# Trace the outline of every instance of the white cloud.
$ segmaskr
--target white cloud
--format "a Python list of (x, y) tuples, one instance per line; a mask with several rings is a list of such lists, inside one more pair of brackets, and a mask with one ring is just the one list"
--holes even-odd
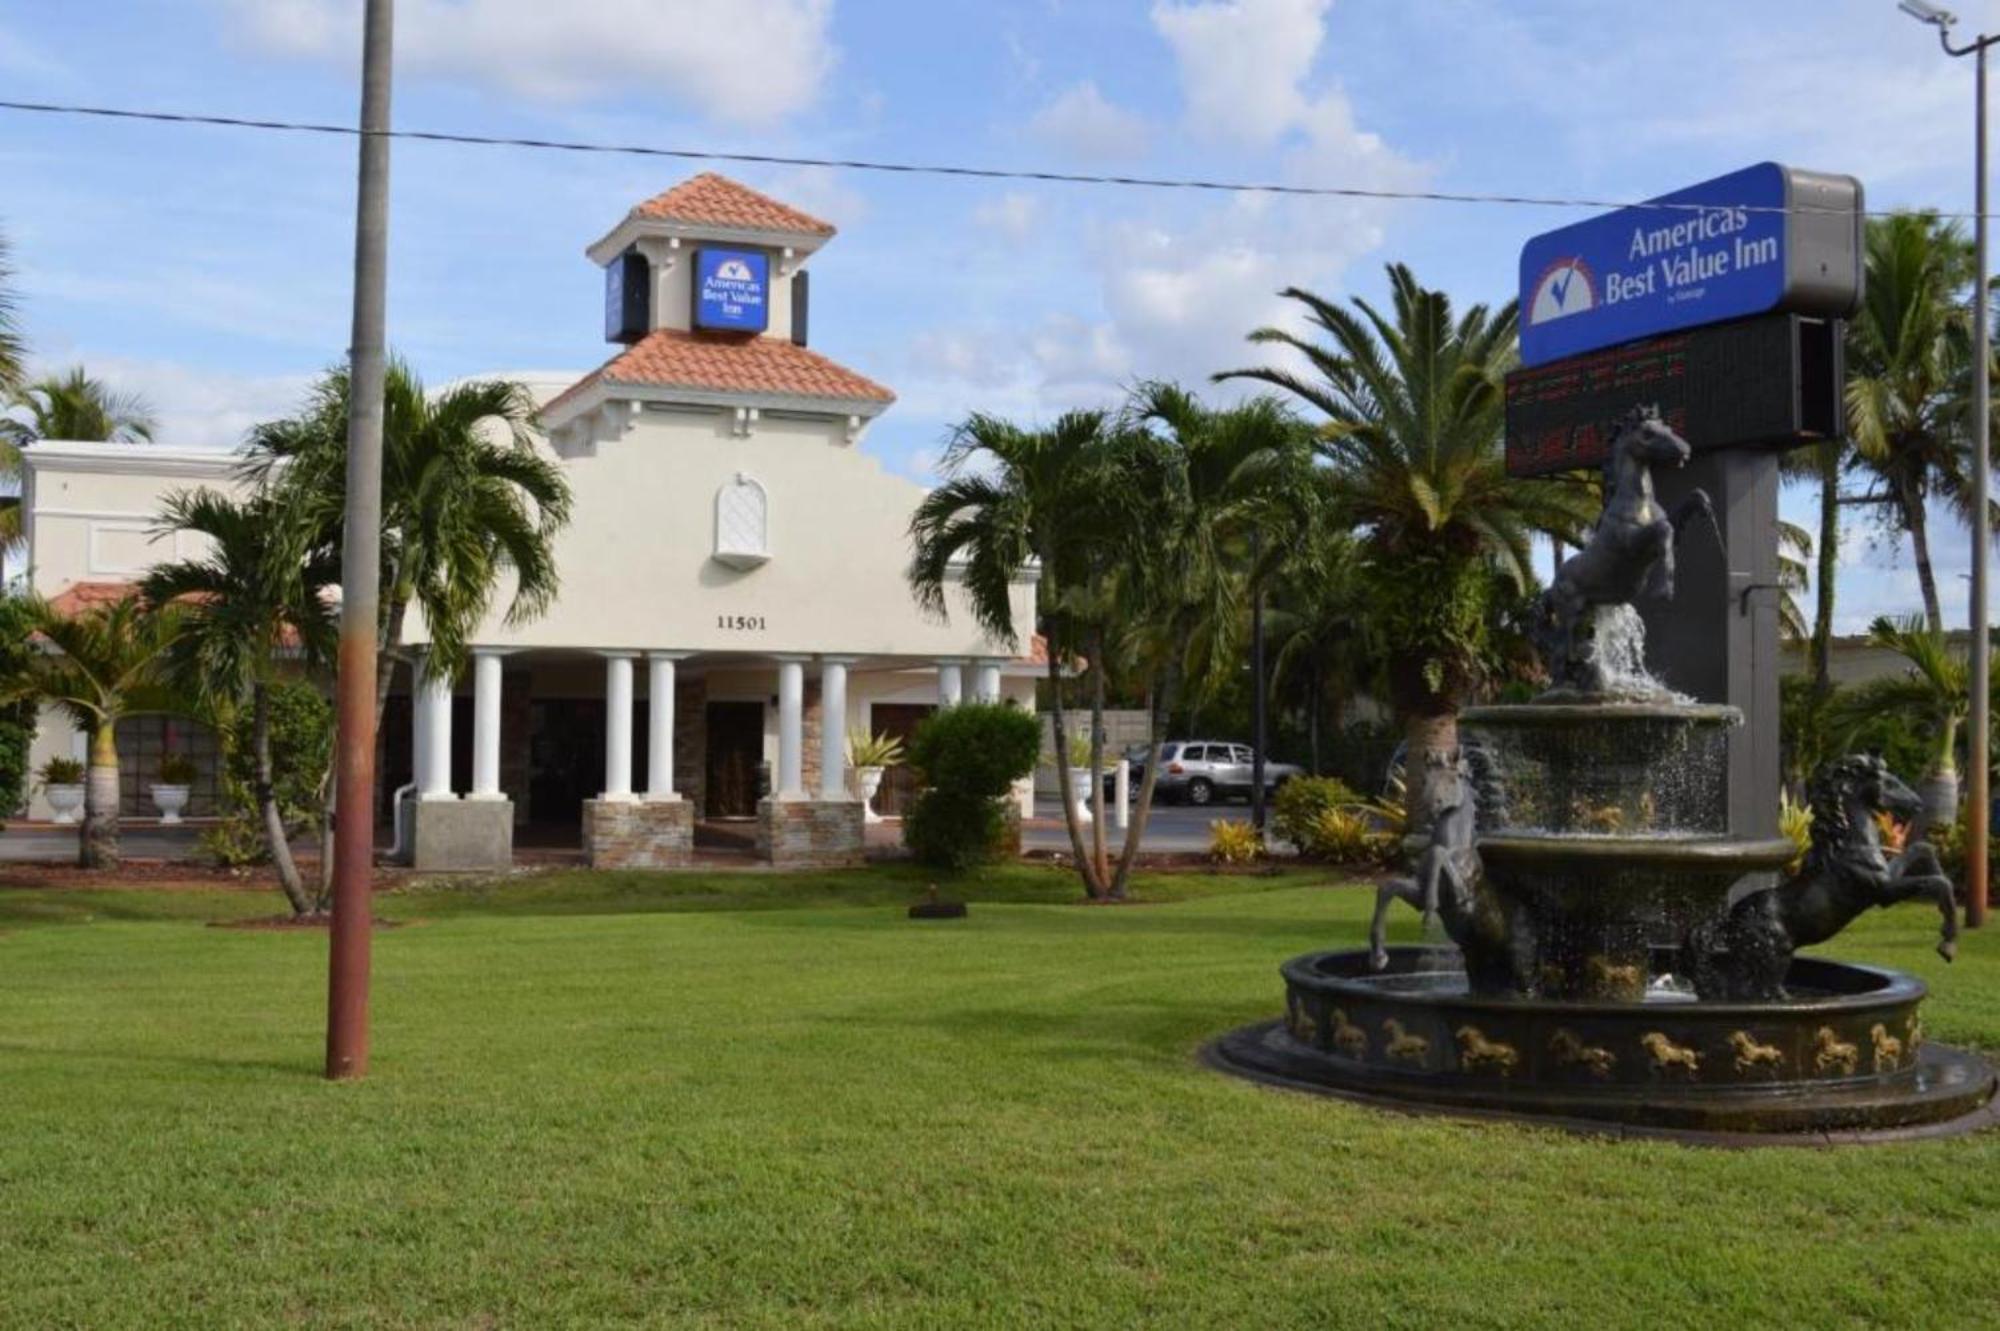
[(1153, 23), (1176, 57), (1189, 125), (1200, 134), (1261, 146), (1271, 144), (1306, 119), (1310, 103), (1301, 85), (1311, 70), (1324, 37), (1324, 20), (1331, 0), (1209, 0), (1203, 3), (1155, 3), (1151, 12)]
[(1034, 195), (1020, 191), (1011, 191), (980, 203), (973, 211), (973, 220), (978, 225), (996, 231), (1010, 241), (1020, 243), (1031, 234), (1040, 221), (1039, 201)]
[[(81, 358), (91, 375), (118, 392), (138, 393), (158, 420), (154, 441), (166, 447), (228, 449), (239, 445), (250, 426), (297, 411), (316, 375), (310, 373), (243, 375), (164, 360), (94, 356)], [(76, 360), (38, 359), (30, 371), (37, 376), (65, 372)]]
[(1145, 153), (1148, 137), (1146, 122), (1138, 115), (1107, 100), (1093, 82), (1086, 80), (1057, 95), (1033, 117), (1029, 128), (1036, 137), (1059, 152), (1076, 159), (1102, 162), (1129, 159)]
[[(725, 6), (698, 0), (592, 0), (586, 4), (552, 4), (545, 0), (403, 0), (397, 14), (395, 44), (398, 68), (486, 84), (538, 100), (571, 101), (634, 91), (668, 95), (716, 119), (756, 125), (774, 123), (814, 103), (837, 57), (829, 31), (833, 0), (732, 0)], [(278, 54), (352, 60), (359, 51), (358, 5), (349, 0), (219, 0), (253, 43)]]

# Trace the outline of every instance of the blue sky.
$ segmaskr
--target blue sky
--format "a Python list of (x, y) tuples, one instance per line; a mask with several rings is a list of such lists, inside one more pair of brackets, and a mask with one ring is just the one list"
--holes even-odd
[[(1862, 176), (1873, 206), (1970, 207), (1971, 71), (1885, 0), (1677, 0), (1673, 5), (1501, 0), (996, 0), (954, 5), (894, 0), (401, 0), (396, 122), (413, 127), (807, 155), (1604, 198), (1639, 198), (1767, 158)], [(866, 443), (888, 468), (926, 480), (947, 425), (974, 408), (1032, 417), (1108, 399), (1137, 376), (1200, 377), (1253, 358), (1243, 333), (1289, 314), (1275, 290), (1296, 283), (1332, 295), (1380, 295), (1382, 263), (1399, 259), (1467, 301), (1505, 299), (1524, 238), (1582, 215), (1574, 210), (1220, 196), (777, 168), (722, 168), (838, 223), (843, 233), (814, 260), (814, 345), (897, 389), (901, 399)], [(352, 215), (352, 143), (301, 136), (66, 120), (0, 113), (0, 224), (12, 239), (32, 347), (45, 366), (82, 361), (156, 403), (167, 442), (225, 447), (252, 421), (284, 411), (346, 342)], [(600, 281), (581, 252), (633, 203), (701, 167), (662, 160), (399, 143), (394, 162), (391, 339), (431, 382), (493, 369), (586, 369), (603, 359)], [(0, 85), (8, 96), (314, 120), (352, 120), (360, 0), (0, 0)], [(1917, 603), (1908, 558), (1857, 522), (1846, 543), (1842, 629)], [(1964, 540), (1940, 541), (1940, 579), (1954, 620), (1963, 620)], [(2000, 22), (2000, 3), (1960, 3), (1969, 20)], [(1786, 503), (1803, 521), (1809, 494)]]

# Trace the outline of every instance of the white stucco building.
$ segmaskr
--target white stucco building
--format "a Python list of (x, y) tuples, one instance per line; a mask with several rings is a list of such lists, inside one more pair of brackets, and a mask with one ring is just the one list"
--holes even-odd
[[(621, 348), (585, 376), (519, 375), (541, 402), (539, 447), (559, 464), (573, 492), (573, 519), (558, 539), (559, 599), (529, 624), (503, 624), (504, 588), (462, 678), (399, 682), (385, 726), (388, 785), (415, 784), (412, 832), (417, 863), (448, 867), (504, 860), (514, 839), (582, 842), (596, 864), (684, 863), (697, 821), (724, 837), (733, 819), (776, 861), (823, 862), (858, 855), (862, 813), (843, 759), (848, 730), (906, 732), (936, 705), (974, 696), (1033, 704), (1032, 570), (1014, 588), (1019, 650), (985, 638), (961, 605), (941, 623), (920, 613), (905, 583), (909, 518), (922, 489), (885, 471), (857, 445), (894, 394), (807, 347), (807, 268), (833, 227), (716, 174), (702, 174), (638, 205), (586, 252), (607, 274), (607, 337)], [(155, 530), (162, 499), (179, 488), (234, 485), (229, 456), (163, 447), (49, 442), (27, 449), (23, 504), (32, 587), (69, 606), (117, 596), (153, 562), (185, 552)], [(148, 768), (167, 747), (208, 754), (213, 746), (186, 724), (153, 719), (123, 734), (129, 812), (144, 813)], [(35, 763), (80, 742), (52, 716), (36, 744)], [(909, 791), (895, 772), (876, 804), (892, 815)]]

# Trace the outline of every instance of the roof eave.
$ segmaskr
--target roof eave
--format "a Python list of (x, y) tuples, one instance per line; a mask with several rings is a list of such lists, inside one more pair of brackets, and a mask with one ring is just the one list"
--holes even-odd
[(810, 255), (832, 238), (829, 234), (801, 230), (754, 228), (646, 217), (634, 211), (598, 240), (587, 247), (585, 253), (595, 265), (605, 266), (642, 238), (655, 237), (684, 241), (731, 243), (791, 251), (800, 258)]

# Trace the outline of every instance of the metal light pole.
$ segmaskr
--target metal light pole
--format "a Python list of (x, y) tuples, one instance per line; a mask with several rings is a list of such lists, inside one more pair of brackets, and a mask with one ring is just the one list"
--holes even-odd
[(379, 589), (389, 163), (393, 0), (366, 0), (350, 368), (350, 391), (339, 650), (336, 679), (339, 813), (334, 835), (334, 873), (325, 1076), (333, 1080), (366, 1075), (371, 938), (376, 665)]
[(1902, 11), (1937, 28), (1941, 46), (1949, 56), (1975, 56), (1975, 235), (1976, 269), (1972, 301), (1974, 346), (1972, 449), (1974, 477), (1970, 623), (1971, 648), (1969, 689), (1966, 925), (1976, 928), (1985, 922), (1988, 902), (1988, 848), (1990, 832), (1989, 750), (1990, 730), (1989, 705), (1990, 660), (1987, 576), (1991, 541), (1989, 505), (1990, 455), (1990, 322), (1988, 233), (1986, 52), (2000, 36), (1982, 34), (1964, 46), (1954, 46), (1950, 38), (1956, 16), (1923, 0), (1898, 0)]

